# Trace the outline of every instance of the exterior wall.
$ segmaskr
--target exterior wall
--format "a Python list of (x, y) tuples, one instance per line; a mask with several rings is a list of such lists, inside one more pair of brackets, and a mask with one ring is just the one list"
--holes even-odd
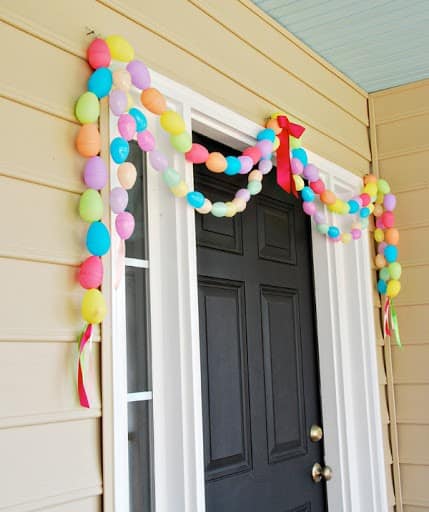
[(403, 510), (407, 512), (418, 512), (429, 511), (429, 489), (427, 485), (429, 474), (429, 455), (427, 439), (429, 434), (429, 375), (427, 370), (429, 359), (429, 334), (427, 319), (429, 312), (429, 216), (425, 201), (429, 182), (429, 141), (427, 136), (429, 129), (429, 79), (404, 86), (383, 91), (370, 95), (370, 108), (373, 125), (374, 164), (380, 175), (389, 181), (398, 198), (396, 218), (401, 235), (400, 258), (403, 268), (402, 291), (396, 302), (404, 348), (400, 350), (393, 342), (385, 351), (385, 357), (389, 388), (391, 388), (391, 412), (396, 408), (396, 424), (391, 425), (391, 434), (396, 484), (401, 484)]
[[(0, 510), (21, 511), (43, 510), (95, 512), (101, 510), (102, 477), (101, 462), (101, 407), (99, 386), (100, 336), (95, 337), (95, 403), (92, 409), (84, 410), (79, 407), (74, 388), (76, 351), (75, 336), (81, 324), (79, 311), (81, 292), (75, 282), (76, 268), (84, 257), (84, 225), (79, 223), (77, 212), (79, 194), (83, 189), (80, 176), (84, 161), (75, 153), (72, 142), (79, 128), (72, 114), (75, 100), (84, 89), (89, 70), (84, 60), (89, 28), (103, 35), (118, 33), (128, 37), (137, 49), (137, 56), (154, 69), (181, 82), (251, 119), (259, 122), (273, 110), (284, 109), (297, 121), (309, 127), (304, 141), (308, 148), (358, 174), (368, 172), (370, 156), (367, 132), (367, 95), (244, 0), (168, 0), (143, 3), (139, 0), (39, 0), (1, 0), (0, 7), (3, 72), (0, 79), (0, 109), (3, 122), (0, 214), (3, 220), (0, 244), (0, 271), (2, 286), (0, 337), (0, 450), (4, 469), (0, 497)], [(422, 343), (414, 351), (425, 350)], [(105, 327), (104, 340), (110, 334)]]

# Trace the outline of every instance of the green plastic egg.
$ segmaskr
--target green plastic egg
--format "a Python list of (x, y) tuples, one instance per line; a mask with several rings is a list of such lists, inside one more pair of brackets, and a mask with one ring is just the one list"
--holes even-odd
[(93, 123), (97, 122), (100, 114), (100, 109), (99, 100), (95, 94), (91, 92), (86, 92), (81, 95), (77, 101), (75, 109), (75, 113), (76, 117), (80, 123), (84, 124)]
[(181, 178), (178, 172), (171, 168), (167, 168), (163, 173), (163, 177), (164, 181), (168, 187), (173, 187), (177, 186), (180, 182)]
[(391, 278), (395, 280), (399, 280), (401, 276), (402, 272), (402, 268), (400, 263), (398, 262), (391, 262), (388, 267)]
[(81, 218), (86, 222), (92, 223), (101, 219), (103, 214), (103, 203), (100, 194), (96, 190), (92, 189), (87, 189), (82, 195), (80, 199), (79, 206), (79, 213)]
[(185, 153), (189, 151), (192, 147), (192, 141), (191, 137), (188, 132), (185, 131), (177, 135), (171, 135), (170, 138), (171, 145), (178, 151), (182, 153)]

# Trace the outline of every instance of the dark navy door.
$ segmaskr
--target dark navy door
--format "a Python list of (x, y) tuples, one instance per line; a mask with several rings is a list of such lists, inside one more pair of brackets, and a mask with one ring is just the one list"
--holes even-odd
[[(319, 512), (326, 511), (325, 482), (313, 483), (310, 470), (315, 462), (323, 462), (323, 442), (312, 443), (309, 436), (311, 424), (321, 425), (321, 416), (310, 231), (308, 221), (298, 201), (285, 193), (276, 185), (274, 171), (264, 178), (262, 193), (251, 199), (245, 212), (228, 219), (196, 214), (199, 296), (206, 491), (207, 512)], [(211, 199), (226, 201), (232, 199), (236, 190), (247, 183), (246, 176), (229, 177), (208, 172), (204, 166), (195, 166), (195, 188)], [(202, 142), (212, 150), (234, 155), (233, 150), (195, 134), (193, 140)]]

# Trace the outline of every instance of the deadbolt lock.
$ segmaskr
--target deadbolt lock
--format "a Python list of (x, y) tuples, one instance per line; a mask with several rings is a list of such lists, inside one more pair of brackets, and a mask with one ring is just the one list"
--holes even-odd
[(312, 477), (314, 481), (314, 482), (320, 482), (323, 478), (326, 482), (332, 479), (333, 474), (332, 470), (330, 466), (326, 466), (322, 467), (320, 463), (315, 463), (312, 468)]
[(322, 439), (323, 435), (323, 431), (321, 427), (319, 425), (313, 424), (310, 429), (310, 437), (311, 441), (315, 443), (320, 441)]

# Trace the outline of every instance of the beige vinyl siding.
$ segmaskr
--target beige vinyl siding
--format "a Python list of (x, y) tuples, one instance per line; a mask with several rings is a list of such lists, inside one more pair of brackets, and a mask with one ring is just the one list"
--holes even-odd
[(398, 198), (396, 220), (400, 233), (400, 260), (403, 266), (402, 291), (396, 302), (404, 348), (400, 349), (392, 342), (391, 348), (392, 370), (392, 386), (394, 390), (398, 452), (397, 457), (399, 464), (404, 512), (418, 512), (429, 511), (429, 454), (427, 441), (429, 433), (429, 329), (427, 320), (429, 312), (429, 218), (426, 207), (429, 184), (429, 80), (400, 87), (369, 95), (373, 112), (377, 157), (376, 162), (380, 175), (389, 181)]
[[(166, 0), (143, 3), (139, 0), (110, 1), (80, 0), (1, 0), (0, 5), (0, 25), (2, 72), (0, 79), (0, 114), (3, 121), (0, 176), (2, 232), (0, 240), (0, 276), (2, 287), (0, 334), (0, 447), (3, 467), (9, 468), (1, 486), (0, 511), (19, 512), (38, 510), (100, 512), (102, 504), (102, 483), (109, 498), (104, 509), (109, 511), (111, 491), (109, 452), (105, 447), (105, 474), (102, 480), (100, 366), (102, 346), (98, 332), (95, 337), (93, 408), (87, 411), (79, 406), (75, 391), (76, 365), (76, 334), (81, 326), (80, 307), (82, 292), (76, 282), (77, 267), (84, 256), (84, 227), (77, 215), (83, 160), (75, 152), (73, 142), (78, 129), (73, 113), (75, 100), (84, 90), (90, 71), (85, 61), (85, 50), (93, 36), (87, 36), (88, 28), (104, 36), (115, 33), (125, 35), (135, 46), (138, 56), (154, 69), (259, 123), (274, 110), (284, 110), (295, 120), (307, 126), (305, 146), (359, 175), (369, 170), (367, 95), (247, 1), (233, 0), (208, 1)], [(104, 376), (109, 374), (108, 348), (103, 352)], [(109, 322), (105, 322), (103, 340), (109, 344)], [(109, 425), (109, 401), (103, 407)], [(112, 442), (106, 429), (104, 446)]]

